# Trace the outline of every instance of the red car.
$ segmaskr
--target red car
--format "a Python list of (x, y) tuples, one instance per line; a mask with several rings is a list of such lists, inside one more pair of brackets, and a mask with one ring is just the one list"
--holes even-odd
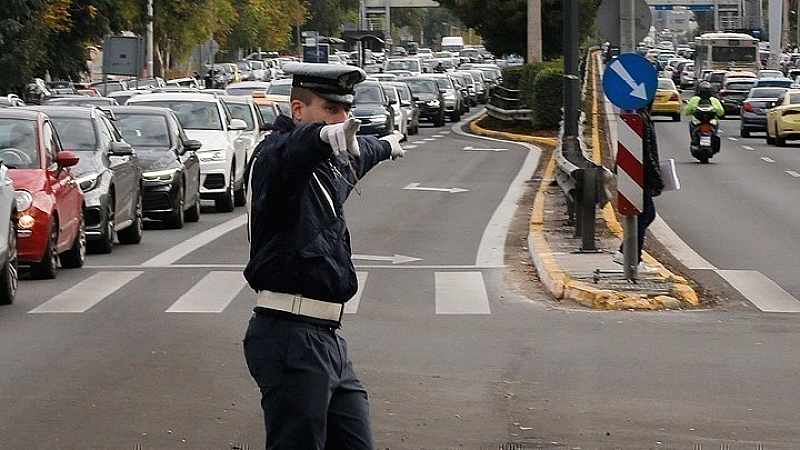
[(71, 173), (69, 168), (77, 163), (79, 158), (75, 153), (62, 150), (59, 138), (48, 116), (41, 112), (19, 108), (0, 109), (0, 158), (8, 168), (16, 190), (18, 253), (19, 262), (30, 266), (32, 277), (39, 279), (50, 279), (55, 277), (59, 260), (63, 268), (77, 268), (84, 264), (86, 248), (83, 209), (83, 193)]

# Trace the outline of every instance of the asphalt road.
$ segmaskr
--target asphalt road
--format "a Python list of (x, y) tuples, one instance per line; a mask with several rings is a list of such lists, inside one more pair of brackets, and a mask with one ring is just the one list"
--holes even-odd
[[(370, 393), (376, 449), (581, 448), (585, 449), (748, 448), (790, 449), (800, 441), (797, 383), (792, 382), (800, 365), (799, 338), (795, 314), (763, 314), (754, 309), (646, 313), (590, 311), (553, 302), (516, 260), (523, 259), (528, 204), (513, 208), (531, 172), (536, 153), (522, 146), (463, 137), (452, 130), (427, 127), (409, 141), (405, 159), (380, 165), (360, 183), (362, 195), (352, 195), (347, 208), (361, 290), (348, 304), (343, 329), (356, 367)], [(242, 358), (241, 341), (254, 300), (240, 275), (248, 254), (241, 208), (230, 214), (208, 213), (182, 230), (148, 229), (140, 246), (116, 246), (111, 255), (90, 255), (86, 268), (61, 271), (55, 281), (22, 280), (18, 300), (0, 312), (0, 449), (255, 449), (264, 446), (258, 393)], [(501, 246), (510, 228), (509, 247)]]

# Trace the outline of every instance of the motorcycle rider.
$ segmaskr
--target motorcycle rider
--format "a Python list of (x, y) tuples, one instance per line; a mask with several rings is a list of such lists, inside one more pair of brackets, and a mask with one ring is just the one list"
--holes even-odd
[(697, 145), (695, 133), (696, 127), (699, 125), (700, 121), (694, 114), (700, 104), (711, 104), (717, 115), (711, 119), (710, 123), (714, 128), (715, 136), (719, 127), (717, 118), (724, 116), (724, 109), (719, 99), (713, 95), (713, 88), (708, 81), (703, 81), (698, 84), (696, 94), (688, 102), (684, 110), (684, 115), (692, 117), (689, 126), (690, 138), (693, 145)]

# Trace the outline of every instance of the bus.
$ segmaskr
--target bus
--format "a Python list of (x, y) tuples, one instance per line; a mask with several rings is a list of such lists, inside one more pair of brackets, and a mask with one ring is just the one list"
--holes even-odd
[(698, 75), (703, 69), (718, 70), (748, 70), (756, 73), (761, 67), (759, 55), (759, 39), (743, 33), (715, 32), (713, 33), (705, 33), (695, 38), (695, 71)]

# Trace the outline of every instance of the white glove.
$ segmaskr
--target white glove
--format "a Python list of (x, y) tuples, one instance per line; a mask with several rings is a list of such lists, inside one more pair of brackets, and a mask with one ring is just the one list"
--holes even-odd
[(378, 139), (390, 143), (391, 147), (391, 159), (395, 160), (398, 158), (403, 157), (406, 152), (407, 151), (403, 150), (399, 143), (403, 136), (400, 132), (394, 131), (394, 132)]
[(336, 124), (324, 125), (320, 131), (320, 139), (330, 145), (336, 155), (349, 151), (354, 156), (360, 156), (360, 150), (356, 135), (362, 121), (351, 117), (344, 122)]

